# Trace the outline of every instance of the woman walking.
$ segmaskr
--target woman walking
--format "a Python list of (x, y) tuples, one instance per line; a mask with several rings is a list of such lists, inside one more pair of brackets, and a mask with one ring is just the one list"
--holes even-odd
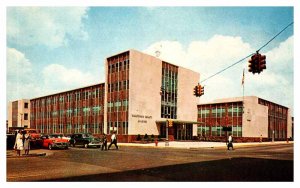
[(20, 129), (18, 133), (16, 136), (15, 144), (14, 147), (17, 151), (17, 155), (20, 156), (21, 154), (21, 150), (23, 150), (23, 137), (22, 132)]

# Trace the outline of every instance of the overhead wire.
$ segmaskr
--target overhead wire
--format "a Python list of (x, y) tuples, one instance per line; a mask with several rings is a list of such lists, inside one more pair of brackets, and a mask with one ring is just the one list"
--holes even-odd
[[(205, 81), (206, 81), (211, 78), (221, 73), (230, 68), (243, 61), (251, 56), (255, 54), (256, 53), (252, 53), (234, 63), (227, 67), (208, 77), (203, 80), (199, 82), (202, 83)], [(255, 52), (257, 53), (262, 49), (265, 47), (278, 36), (294, 23), (295, 22), (292, 22), (290, 23), (284, 28), (273, 37), (266, 43)]]

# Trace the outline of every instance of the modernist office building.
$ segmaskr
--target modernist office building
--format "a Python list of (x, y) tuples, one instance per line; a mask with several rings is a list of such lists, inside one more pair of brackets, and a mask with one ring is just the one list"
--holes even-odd
[(237, 140), (248, 141), (258, 141), (261, 137), (265, 140), (285, 140), (292, 136), (292, 120), (290, 111), (287, 107), (253, 96), (245, 97), (222, 99), (216, 100), (211, 103), (209, 103), (198, 105), (198, 121), (203, 122), (203, 124), (198, 127), (198, 133), (202, 138), (211, 140), (212, 139), (218, 140), (224, 138), (226, 134), (224, 127), (229, 127), (229, 131)]
[[(222, 127), (231, 127), (230, 131), (237, 140), (251, 141), (258, 140), (261, 136), (265, 139), (283, 140), (292, 136), (290, 110), (286, 107), (271, 102), (257, 97), (245, 97), (217, 100), (211, 103), (197, 105), (198, 100), (193, 94), (193, 89), (197, 84), (200, 78), (199, 73), (174, 65), (152, 56), (134, 50), (130, 50), (105, 58), (105, 83), (98, 84), (46, 96), (30, 99), (30, 124), (30, 128), (35, 128), (42, 133), (75, 133), (84, 132), (99, 135), (103, 133), (109, 134), (113, 131), (117, 131), (118, 139), (122, 142), (128, 142), (136, 140), (137, 135), (152, 135), (164, 137), (168, 136), (170, 140), (177, 140), (192, 139), (195, 135), (206, 139), (223, 140), (228, 132), (224, 131)], [(173, 119), (173, 126), (166, 129), (166, 119)]]
[(170, 140), (177, 139), (192, 139), (192, 137), (197, 135), (197, 99), (193, 94), (193, 87), (197, 84), (200, 77), (199, 73), (168, 63), (157, 58), (134, 50), (130, 50), (107, 58), (105, 62), (106, 72), (105, 83), (86, 87), (42, 97), (31, 99), (31, 127), (39, 130), (43, 133), (66, 133), (87, 132), (95, 134), (110, 133), (117, 130), (119, 140), (125, 142), (135, 140), (137, 135), (160, 135), (166, 138), (166, 119), (174, 119), (174, 127), (168, 128), (168, 137)]

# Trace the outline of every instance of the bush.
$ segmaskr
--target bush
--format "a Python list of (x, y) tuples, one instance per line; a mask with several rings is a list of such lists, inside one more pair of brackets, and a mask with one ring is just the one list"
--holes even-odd
[(138, 133), (137, 140), (138, 141), (142, 140), (141, 139), (140, 133), (139, 135)]
[(152, 133), (151, 138), (152, 143), (154, 140), (154, 135)]
[(161, 135), (158, 135), (158, 141), (162, 141)]
[(144, 141), (148, 141), (149, 137), (148, 138), (147, 132), (144, 136)]

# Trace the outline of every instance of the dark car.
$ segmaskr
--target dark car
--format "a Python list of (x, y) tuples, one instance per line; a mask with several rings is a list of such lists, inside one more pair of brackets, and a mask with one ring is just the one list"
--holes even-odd
[(88, 133), (76, 133), (72, 135), (71, 136), (70, 142), (69, 140), (71, 146), (75, 147), (76, 146), (82, 146), (86, 148), (91, 147), (96, 147), (100, 148), (101, 144), (100, 139), (95, 137)]

